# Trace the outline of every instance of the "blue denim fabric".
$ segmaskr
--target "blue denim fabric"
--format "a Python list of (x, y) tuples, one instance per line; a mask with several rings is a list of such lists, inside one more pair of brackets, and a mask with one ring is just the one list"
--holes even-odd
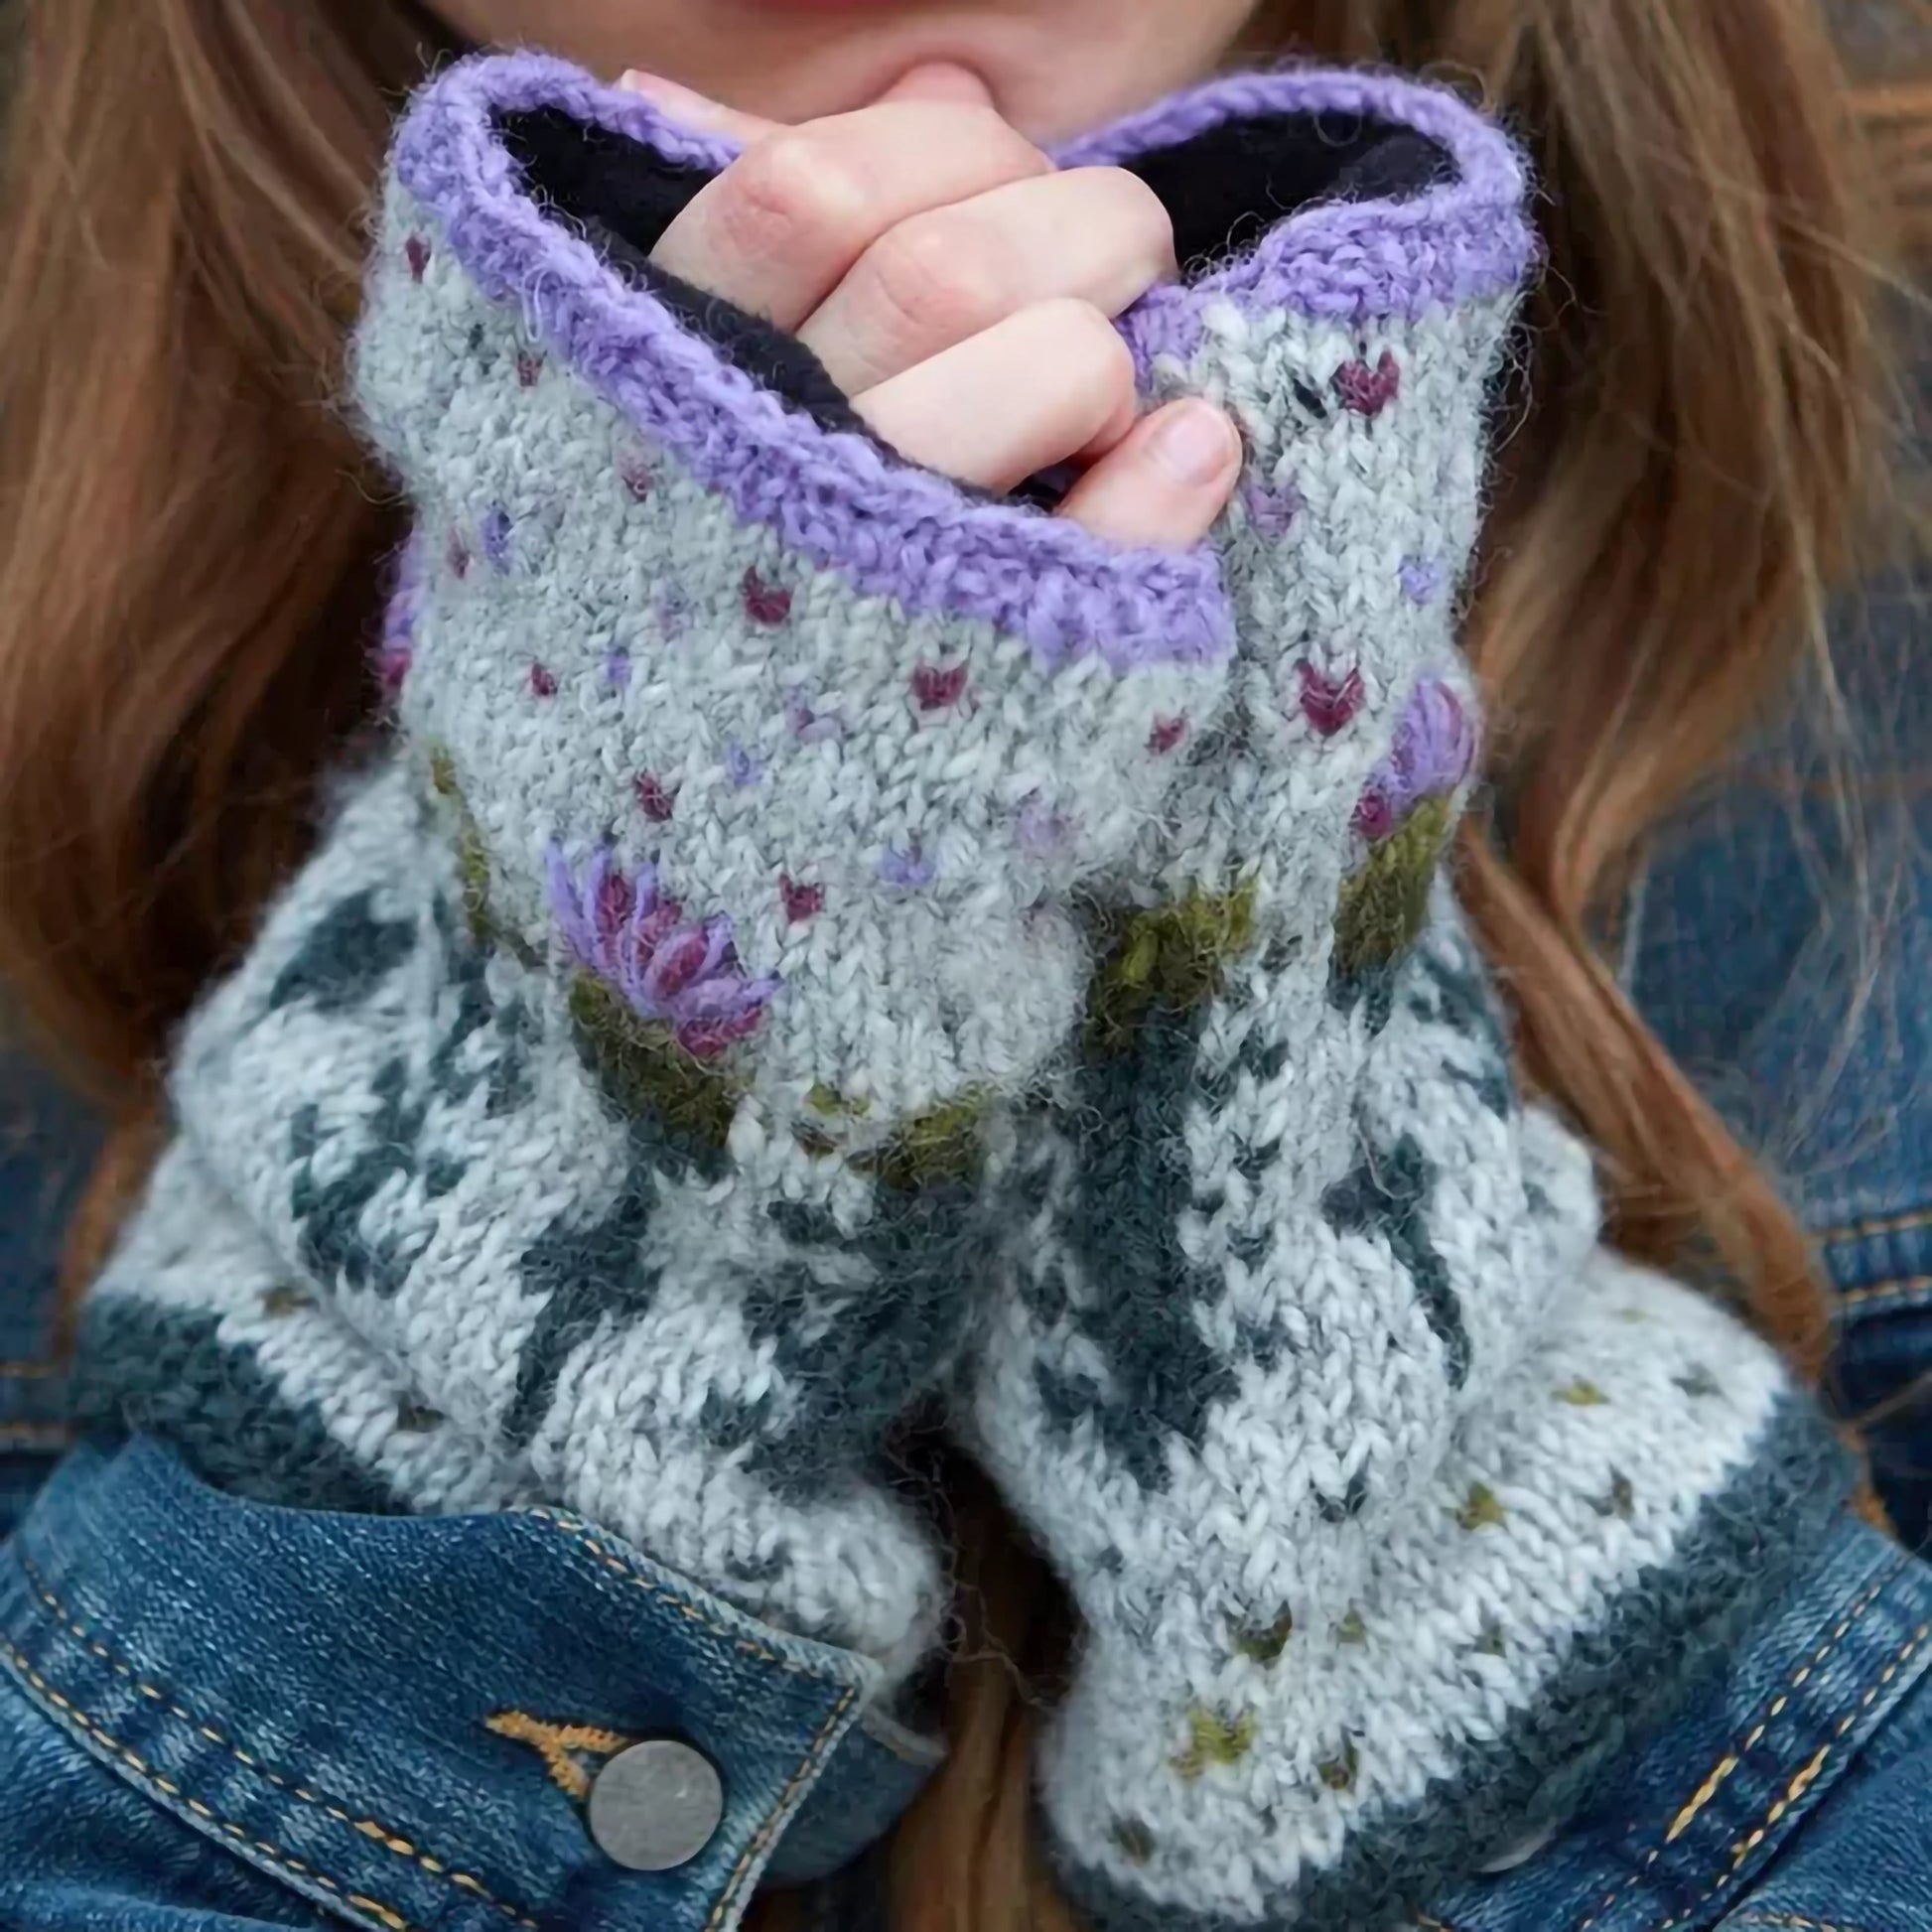
[(22, 1055), (0, 1054), (0, 1537), (11, 1528), (69, 1442), (63, 1383), (54, 1366), (55, 1286), (60, 1239), (93, 1156), (96, 1134), (87, 1113)]
[(1863, 1524), (1847, 1522), (1802, 1587), (1662, 1734), (1617, 1769), (1602, 1803), (1520, 1868), (1446, 1895), (1420, 1923), (1426, 1932), (1699, 1932), (1699, 1928), (1778, 1928), (1780, 1932), (1924, 1932), (1932, 1918), (1932, 1569)]
[(1920, 667), (1925, 587), (1885, 579), (1844, 621), (1836, 645), (1850, 736), (1826, 731), (1824, 701), (1800, 706), (1793, 727), (1677, 826), (1633, 896), (1623, 939), (1627, 978), (1646, 1019), (1782, 1184), (1814, 1236), (1839, 1300), (1840, 1339), (1832, 1392), (1841, 1411), (1862, 1424), (1876, 1483), (1901, 1535), (1916, 1548), (1932, 1548), (1932, 683)]
[[(152, 1445), (109, 1455), (88, 1449), (69, 1459), (0, 1561), (0, 1925), (12, 1932), (165, 1932), (350, 1923), (380, 1932), (727, 1932), (774, 1842), (787, 1876), (847, 1863), (888, 1825), (925, 1775), (923, 1755), (852, 1725), (861, 1667), (838, 1653), (774, 1638), (577, 1523), (539, 1513), (426, 1522), (294, 1513), (214, 1496)], [(1418, 1924), (1429, 1932), (1677, 1932), (1751, 1927), (1797, 1932), (1920, 1932), (1932, 1922), (1932, 1569), (1864, 1526), (1848, 1521), (1782, 1607), (1662, 1735), (1616, 1770), (1606, 1800), (1519, 1869), (1447, 1895)], [(579, 1795), (527, 1737), (541, 1725), (694, 1741), (722, 1768), (728, 1819), (699, 1862), (669, 1874), (622, 1873), (590, 1841)], [(870, 1877), (827, 1893), (813, 1922), (825, 1932), (861, 1932), (879, 1898)], [(598, 1748), (570, 1760), (594, 1772)]]
[[(0, 1559), (0, 1927), (67, 1932), (74, 1927), (351, 1923), (386, 1932), (432, 1927), (473, 1932), (705, 1932), (730, 1925), (762, 1874), (803, 1880), (845, 1865), (889, 1825), (930, 1772), (931, 1751), (858, 1719), (868, 1665), (841, 1651), (776, 1636), (579, 1522), (542, 1512), (429, 1520), (330, 1516), (238, 1502), (206, 1489), (155, 1445), (109, 1454), (87, 1448), (69, 1457)], [(719, 1768), (726, 1790), (726, 1819), (696, 1862), (669, 1873), (628, 1873), (603, 1855), (586, 1828), (583, 1785), (620, 1741), (665, 1736), (693, 1743)]]

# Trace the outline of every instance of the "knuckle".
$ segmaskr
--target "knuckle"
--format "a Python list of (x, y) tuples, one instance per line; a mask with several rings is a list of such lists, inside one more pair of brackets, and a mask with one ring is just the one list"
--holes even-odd
[(947, 109), (949, 116), (956, 116), (947, 136), (956, 143), (968, 145), (1011, 168), (1017, 175), (1055, 173), (1053, 161), (1037, 146), (1006, 120), (997, 108), (975, 103), (960, 103)]
[(931, 214), (902, 224), (872, 248), (866, 260), (869, 306), (878, 308), (877, 322), (890, 336), (914, 343), (975, 333), (1000, 318), (1010, 305), (999, 251), (967, 221)]
[(866, 194), (824, 141), (806, 133), (784, 132), (752, 147), (729, 170), (719, 217), (730, 236), (752, 248), (766, 248), (799, 238), (833, 243), (854, 231), (862, 217)]

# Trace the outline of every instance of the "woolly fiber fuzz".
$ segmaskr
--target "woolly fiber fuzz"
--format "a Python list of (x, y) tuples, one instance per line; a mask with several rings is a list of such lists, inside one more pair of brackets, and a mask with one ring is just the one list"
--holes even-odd
[[(997, 1313), (975, 1356), (961, 1428), (1066, 1578), (1086, 1626), (1074, 1681), (1039, 1756), (1040, 1807), (1066, 1883), (1102, 1927), (1381, 1927), (1583, 1801), (1602, 1766), (1767, 1604), (1842, 1502), (1842, 1458), (1774, 1354), (1714, 1304), (1605, 1252), (1588, 1154), (1549, 1112), (1520, 1104), (1500, 1014), (1441, 868), (1477, 764), (1477, 694), (1454, 643), (1457, 597), (1478, 527), (1486, 411), (1506, 348), (1523, 181), (1506, 141), (1443, 99), (1330, 76), (1313, 82), (1453, 152), (1395, 194), (1288, 215), (1249, 257), (1128, 319), (1154, 394), (1206, 394), (1234, 412), (1250, 467), (1220, 540), (1237, 636), (1226, 699), (1164, 811), (1088, 917), (1098, 959), (1079, 1049), (1021, 1125)], [(1096, 146), (1106, 159), (1271, 97), (1260, 81), (1158, 112)]]
[(1840, 1457), (1772, 1354), (1714, 1306), (1603, 1251), (1588, 1156), (1557, 1120), (1517, 1099), (1501, 1021), (1441, 866), (1478, 765), (1478, 703), (1453, 635), (1479, 515), (1486, 407), (1533, 246), (1510, 145), (1452, 97), (1384, 75), (1304, 71), (1216, 82), (1085, 142), (1071, 158), (1135, 168), (1170, 205), (1187, 276), (1121, 320), (1150, 396), (1207, 394), (1240, 419), (1249, 463), (1215, 540), (1184, 553), (1119, 550), (1036, 508), (968, 491), (880, 446), (801, 346), (654, 268), (653, 240), (733, 151), (557, 63), (521, 56), (449, 69), (400, 123), (354, 359), (356, 403), (416, 512), (375, 662), (392, 723), (242, 962), (184, 1030), (170, 1081), (179, 1131), (87, 1308), (81, 1389), (94, 1418), (156, 1430), (224, 1488), (306, 1506), (438, 1512), (562, 1504), (783, 1630), (866, 1655), (881, 1699), (933, 1653), (946, 1604), (944, 1554), (891, 1472), (890, 1432), (941, 1402), (1064, 1574), (1087, 1623), (1077, 1674), (1038, 1762), (1041, 1811), (1065, 1878), (1102, 1927), (1374, 1926), (1569, 1806), (1769, 1596), (1842, 1497)]

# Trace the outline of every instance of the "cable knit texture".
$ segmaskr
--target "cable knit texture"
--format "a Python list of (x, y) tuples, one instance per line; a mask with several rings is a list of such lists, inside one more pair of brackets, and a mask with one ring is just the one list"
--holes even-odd
[(938, 1397), (1069, 1581), (1088, 1633), (1038, 1765), (1042, 1813), (1067, 1881), (1102, 1927), (1373, 1926), (1582, 1796), (1595, 1767), (1764, 1601), (1843, 1492), (1836, 1450), (1771, 1354), (1715, 1306), (1603, 1251), (1587, 1154), (1554, 1117), (1518, 1102), (1499, 1016), (1440, 865), (1477, 767), (1478, 706), (1453, 630), (1479, 512), (1485, 411), (1533, 246), (1509, 143), (1450, 96), (1383, 75), (1302, 71), (1216, 83), (1093, 138), (1071, 157), (1139, 170), (1171, 206), (1188, 275), (1122, 319), (1151, 396), (1209, 394), (1241, 419), (1250, 461), (1216, 540), (1183, 554), (1118, 550), (1037, 509), (970, 492), (880, 446), (802, 348), (652, 267), (655, 235), (733, 151), (553, 61), (466, 62), (434, 80), (400, 125), (354, 359), (355, 400), (417, 515), (375, 660), (392, 726), (338, 790), (319, 849), (182, 1036), (171, 1085), (180, 1130), (88, 1307), (81, 1389), (91, 1415), (164, 1433), (214, 1482), (284, 1503), (432, 1512), (561, 1503), (779, 1627), (865, 1653), (884, 1697), (934, 1649), (945, 1602), (944, 1553), (888, 1472), (893, 1425)]

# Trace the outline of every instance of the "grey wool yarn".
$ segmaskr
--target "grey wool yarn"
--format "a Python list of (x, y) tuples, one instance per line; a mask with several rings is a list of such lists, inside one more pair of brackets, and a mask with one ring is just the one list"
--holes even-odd
[(980, 497), (884, 450), (799, 345), (657, 272), (652, 239), (732, 152), (558, 63), (525, 56), (463, 63), (435, 78), (400, 124), (353, 363), (356, 406), (415, 513), (378, 660), (391, 714), (244, 959), (185, 1027), (170, 1077), (177, 1133), (86, 1309), (81, 1390), (90, 1417), (163, 1435), (211, 1482), (281, 1503), (422, 1512), (564, 1506), (783, 1632), (861, 1652), (883, 1701), (938, 1646), (947, 1555), (889, 1469), (890, 1432), (913, 1410), (944, 1411), (1065, 1577), (1085, 1622), (1077, 1671), (1038, 1761), (1040, 1809), (1065, 1880), (1101, 1927), (1373, 1927), (1585, 1796), (1599, 1768), (1761, 1606), (1843, 1498), (1839, 1453), (1773, 1354), (1717, 1306), (1606, 1251), (1587, 1149), (1514, 1086), (1502, 1020), (1443, 861), (1478, 769), (1479, 705), (1454, 630), (1480, 511), (1487, 409), (1534, 245), (1508, 141), (1449, 95), (1387, 75), (1306, 70), (1213, 82), (1068, 151), (1142, 172), (1173, 208), (1189, 274), (1121, 321), (1149, 396), (1205, 393), (1235, 412), (1250, 452), (1240, 495), (1212, 542), (1185, 553), (1117, 550), (1032, 505)]
[(1605, 1249), (1589, 1152), (1548, 1109), (1519, 1098), (1502, 1016), (1444, 863), (1477, 765), (1478, 696), (1455, 642), (1457, 600), (1478, 528), (1485, 427), (1515, 303), (1513, 288), (1412, 305), (1383, 298), (1338, 317), (1306, 285), (1214, 302), (1185, 335), (1163, 334), (1148, 363), (1153, 394), (1206, 394), (1235, 413), (1250, 449), (1250, 475), (1221, 539), (1238, 639), (1226, 700), (1163, 813), (1087, 913), (1096, 960), (1080, 1039), (1022, 1120), (991, 1322), (974, 1353), (961, 1430), (1070, 1586), (1084, 1630), (1072, 1687), (1046, 1732), (1037, 1767), (1041, 1811), (1065, 1881), (1099, 1926), (1377, 1928), (1582, 1803), (1615, 1749), (1656, 1721), (1776, 1591), (1843, 1500), (1842, 1459), (1775, 1353), (1712, 1302)]

